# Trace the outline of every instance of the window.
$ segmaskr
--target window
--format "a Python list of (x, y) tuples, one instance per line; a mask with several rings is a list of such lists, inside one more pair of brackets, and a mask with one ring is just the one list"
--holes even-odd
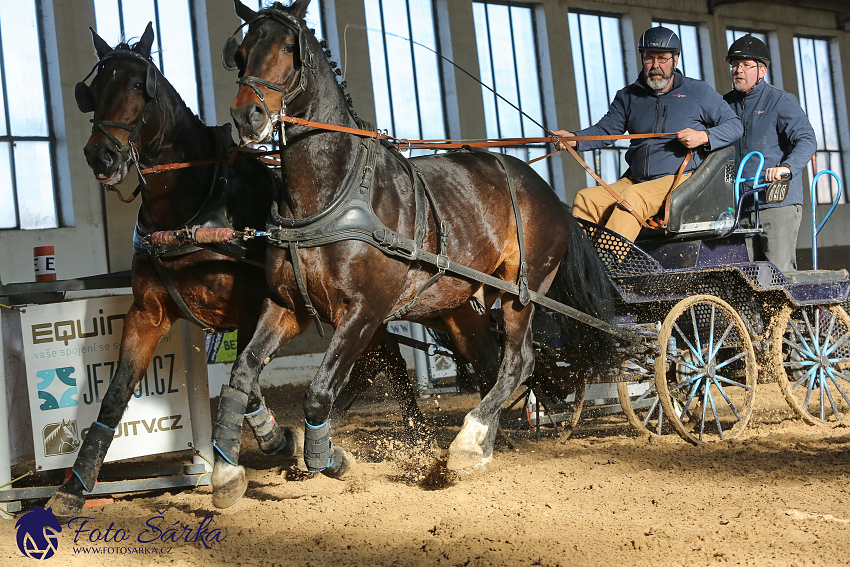
[(703, 66), (702, 66), (700, 54), (701, 53), (697, 27), (693, 25), (681, 24), (666, 22), (659, 22), (653, 21), (652, 27), (662, 26), (674, 31), (680, 39), (682, 46), (682, 51), (679, 60), (678, 68), (682, 72), (684, 76), (697, 79), (704, 80)]
[[(814, 129), (817, 140), (817, 150), (813, 159), (814, 169), (809, 165), (809, 180), (820, 171), (828, 169), (842, 177), (841, 156), (835, 93), (828, 42), (822, 39), (795, 37), (793, 41), (800, 102)], [(835, 197), (839, 186), (832, 176), (824, 175), (818, 180), (817, 195), (817, 203), (831, 203)], [(840, 202), (846, 202), (846, 195), (842, 195)]]
[(35, 0), (0, 0), (0, 105), (3, 115), (0, 125), (0, 204), (0, 229), (42, 229), (58, 227), (55, 169), (55, 138), (49, 118), (46, 68), (42, 48), (41, 14)]
[[(514, 4), (506, 5), (481, 2), (472, 3), (481, 81), (504, 97), (508, 102), (497, 97), (489, 90), (482, 86), (487, 138), (521, 137), (543, 137), (548, 135), (540, 125), (545, 121), (538, 66), (537, 43), (534, 16), (531, 7)], [(517, 156), (526, 161), (549, 153), (544, 143), (506, 148), (501, 151)], [(531, 165), (549, 183), (552, 179), (549, 160), (540, 160)]]
[(193, 19), (189, 0), (171, 0), (167, 2), (152, 0), (94, 0), (97, 32), (108, 43), (113, 46), (128, 39), (140, 37), (148, 22), (153, 22), (155, 37), (151, 52), (152, 57), (156, 65), (182, 97), (187, 106), (200, 115), (200, 96), (197, 66), (195, 56)]
[[(592, 126), (606, 114), (616, 92), (625, 87), (625, 70), (619, 18), (613, 17), (571, 12), (568, 16), (571, 46), (576, 84), (581, 129)], [(628, 144), (627, 140), (618, 140), (610, 147), (584, 152), (584, 159), (604, 181), (609, 182), (619, 179), (626, 170), (625, 155)], [(592, 186), (598, 185), (591, 176), (587, 174), (587, 185)]]
[[(442, 85), (439, 69), (438, 47), (433, 4), (430, 0), (365, 0), (367, 31), (377, 126), (400, 138), (413, 139), (445, 139), (446, 127), (442, 93)], [(413, 155), (431, 153), (432, 150), (413, 151)]]
[[(728, 49), (734, 41), (747, 34), (749, 34), (765, 43), (766, 47), (770, 48), (767, 35), (764, 33), (749, 30), (727, 29), (726, 32), (726, 38), (727, 44), (726, 49), (724, 52), (724, 58), (727, 52), (728, 54)], [(770, 68), (769, 66), (764, 79), (767, 82), (772, 84)], [(772, 61), (771, 66), (776, 68), (776, 62)]]

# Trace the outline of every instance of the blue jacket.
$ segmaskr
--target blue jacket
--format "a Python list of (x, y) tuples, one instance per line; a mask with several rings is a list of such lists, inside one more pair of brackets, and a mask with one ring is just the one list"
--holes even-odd
[[(788, 195), (783, 202), (771, 205), (760, 203), (760, 208), (778, 207), (803, 203), (802, 171), (817, 149), (817, 142), (813, 128), (795, 96), (762, 81), (745, 94), (733, 89), (723, 97), (742, 121), (744, 129), (743, 137), (735, 143), (737, 164), (749, 151), (758, 150), (765, 156), (764, 169), (784, 164), (790, 168), (792, 176)], [(744, 177), (753, 177), (758, 166), (758, 158), (750, 158), (745, 167)], [(752, 197), (745, 204), (745, 208), (751, 208)]]
[[(740, 137), (743, 132), (741, 123), (720, 95), (704, 81), (684, 77), (678, 70), (674, 70), (673, 85), (667, 92), (657, 93), (647, 86), (643, 70), (635, 82), (618, 91), (605, 116), (595, 125), (577, 132), (576, 136), (595, 135), (620, 135), (627, 131), (632, 134), (675, 132), (689, 128), (708, 132), (709, 144), (695, 150), (685, 171), (693, 171), (703, 160), (708, 152), (729, 145)], [(657, 138), (632, 139), (625, 158), (630, 167), (626, 177), (641, 182), (676, 173), (689, 150), (673, 136)], [(611, 145), (610, 141), (578, 142), (577, 149), (584, 151)]]

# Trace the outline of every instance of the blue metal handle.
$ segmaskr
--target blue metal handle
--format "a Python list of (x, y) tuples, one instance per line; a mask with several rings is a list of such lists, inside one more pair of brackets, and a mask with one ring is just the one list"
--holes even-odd
[[(820, 232), (835, 209), (840, 200), (842, 194), (841, 187), (841, 181), (838, 175), (830, 170), (822, 170), (816, 174), (812, 182), (811, 188), (812, 220), (812, 247), (813, 267), (814, 271), (818, 269), (817, 252), (817, 237)], [(817, 201), (816, 194), (817, 183), (820, 177), (825, 174), (829, 174), (838, 182), (838, 191), (830, 209), (819, 225), (817, 225), (816, 212)]]
[[(757, 151), (753, 151), (749, 153), (742, 159), (737, 171), (734, 187), (734, 195), (736, 203), (739, 209), (740, 207), (741, 192), (739, 187), (741, 182), (753, 181), (752, 191), (747, 192), (754, 192), (758, 189), (769, 185), (769, 183), (757, 183), (758, 180), (762, 178), (761, 174), (764, 163), (764, 155)], [(760, 160), (754, 177), (748, 178), (742, 177), (744, 168), (749, 159), (756, 154)]]

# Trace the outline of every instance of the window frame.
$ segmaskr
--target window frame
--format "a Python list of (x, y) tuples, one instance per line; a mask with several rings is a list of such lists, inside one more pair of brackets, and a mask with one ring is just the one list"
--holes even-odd
[[(810, 116), (805, 86), (805, 76), (801, 72), (801, 55), (800, 40), (823, 41), (825, 45), (831, 90), (834, 117), (837, 125), (848, 124), (848, 115), (843, 84), (844, 80), (841, 66), (838, 42), (837, 38), (795, 33), (792, 44), (795, 60), (795, 68), (798, 84), (799, 101), (807, 115)], [(845, 128), (836, 126), (837, 149), (820, 149), (820, 140), (814, 157), (816, 161), (818, 154), (826, 154), (830, 158), (833, 154), (837, 158), (840, 170), (836, 171), (832, 168), (829, 159), (826, 167), (822, 166), (815, 170), (812, 160), (805, 167), (811, 181), (818, 172), (831, 168), (843, 180), (847, 164), (850, 159), (850, 136)], [(832, 176), (822, 176), (818, 183), (829, 183), (829, 199), (820, 199), (822, 191), (819, 185), (815, 196), (817, 203), (827, 205), (833, 203), (837, 183)], [(817, 101), (821, 109), (824, 107), (819, 73), (811, 73), (815, 78), (818, 95)], [(822, 109), (819, 113), (821, 119), (819, 124), (811, 123), (817, 136), (820, 130), (826, 144), (823, 115)], [(839, 204), (847, 204), (849, 192), (846, 183), (844, 183)], [(817, 58), (816, 50), (812, 50)]]
[[(45, 118), (47, 136), (13, 135), (10, 121), (8, 91), (2, 40), (2, 30), (0, 30), (0, 88), (2, 88), (4, 119), (6, 126), (6, 135), (0, 135), (0, 142), (9, 143), (9, 157), (11, 188), (15, 221), (14, 226), (0, 227), (0, 231), (25, 230), (50, 230), (73, 224), (73, 216), (65, 212), (70, 204), (69, 199), (63, 199), (62, 182), (59, 173), (59, 153), (56, 148), (60, 141), (56, 131), (56, 106), (57, 102), (51, 94), (57, 81), (54, 75), (57, 69), (51, 70), (46, 51), (51, 46), (56, 47), (55, 38), (51, 41), (46, 38), (47, 24), (52, 22), (52, 6), (46, 6), (42, 0), (33, 0), (39, 47), (39, 63), (41, 68)], [(28, 228), (22, 227), (19, 209), (18, 182), (16, 171), (15, 144), (19, 142), (47, 142), (50, 159), (53, 216), (55, 220), (55, 226), (32, 227)]]

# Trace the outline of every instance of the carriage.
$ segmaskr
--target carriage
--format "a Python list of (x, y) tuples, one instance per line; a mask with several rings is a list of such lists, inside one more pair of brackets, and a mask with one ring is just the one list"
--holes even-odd
[[(644, 345), (624, 345), (624, 363), (595, 378), (593, 382), (616, 384), (618, 401), (630, 424), (642, 435), (661, 435), (674, 431), (693, 444), (733, 438), (745, 428), (753, 410), (757, 383), (776, 381), (789, 405), (807, 424), (826, 425), (842, 421), (850, 410), (847, 388), (850, 377), (850, 320), (846, 312), (850, 282), (846, 271), (809, 270), (783, 274), (771, 262), (750, 262), (744, 239), (762, 230), (740, 228), (737, 213), (745, 196), (770, 189), (767, 184), (754, 183), (755, 189), (741, 193), (743, 165), (735, 172), (732, 146), (713, 152), (695, 173), (672, 192), (666, 231), (644, 231), (635, 244), (596, 224), (581, 222), (601, 258), (616, 295), (615, 323), (643, 338)], [(582, 414), (585, 385), (567, 373), (569, 356), (543, 341), (538, 344), (538, 369), (529, 381), (525, 399), (529, 424), (535, 427), (563, 422), (569, 433)], [(550, 385), (554, 377), (571, 384), (556, 391)], [(813, 243), (828, 217), (813, 232)], [(762, 157), (756, 152), (746, 159)]]

